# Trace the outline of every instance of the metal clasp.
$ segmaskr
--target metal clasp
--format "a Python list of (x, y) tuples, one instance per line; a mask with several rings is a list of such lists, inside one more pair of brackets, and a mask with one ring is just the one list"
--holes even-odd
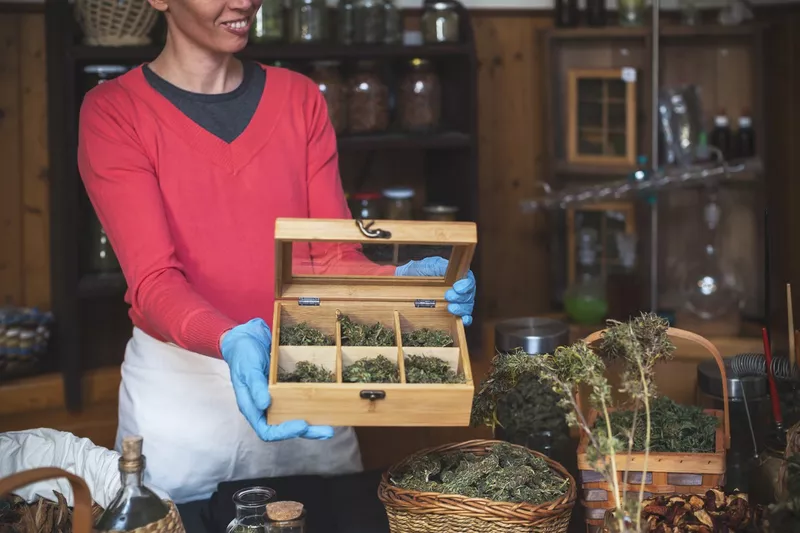
[(359, 229), (363, 235), (369, 238), (382, 238), (387, 239), (391, 238), (391, 232), (377, 228), (374, 230), (369, 229), (374, 225), (375, 221), (370, 221), (365, 225), (363, 219), (356, 219), (355, 221)]

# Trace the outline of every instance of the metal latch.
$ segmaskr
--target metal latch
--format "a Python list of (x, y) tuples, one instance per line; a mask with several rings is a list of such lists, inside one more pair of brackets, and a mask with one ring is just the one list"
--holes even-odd
[(436, 300), (426, 299), (419, 299), (415, 300), (414, 304), (416, 308), (435, 308), (436, 304)]
[(320, 306), (320, 298), (316, 297), (298, 297), (298, 306)]
[(361, 390), (360, 393), (360, 398), (363, 399), (372, 401), (385, 399), (386, 395), (385, 391), (381, 390)]

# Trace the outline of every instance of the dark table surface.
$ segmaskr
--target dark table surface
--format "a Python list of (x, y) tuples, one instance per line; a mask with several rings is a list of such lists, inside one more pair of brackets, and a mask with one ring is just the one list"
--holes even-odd
[[(274, 489), (278, 500), (291, 500), (303, 503), (306, 508), (306, 526), (309, 533), (321, 532), (328, 533), (389, 533), (389, 527), (384, 507), (377, 497), (377, 490), (382, 471), (370, 471), (358, 474), (332, 477), (304, 476), (222, 482), (211, 499), (182, 504), (178, 506), (187, 533), (224, 533), (228, 525), (235, 515), (235, 508), (231, 498), (238, 489), (255, 486), (265, 486)], [(569, 533), (586, 532), (585, 525), (580, 524), (583, 518), (580, 505), (577, 501)]]

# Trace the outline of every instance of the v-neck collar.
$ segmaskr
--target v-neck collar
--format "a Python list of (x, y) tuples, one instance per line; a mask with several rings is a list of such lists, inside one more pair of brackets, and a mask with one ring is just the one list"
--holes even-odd
[(284, 70), (259, 64), (260, 68), (265, 70), (266, 78), (260, 101), (249, 123), (239, 136), (229, 143), (200, 126), (148, 83), (143, 72), (144, 65), (140, 65), (119, 78), (120, 82), (129, 84), (130, 90), (150, 106), (158, 120), (181, 137), (196, 151), (224, 169), (235, 173), (249, 162), (270, 139), (277, 125), (280, 114), (288, 100), (287, 95), (289, 84)]

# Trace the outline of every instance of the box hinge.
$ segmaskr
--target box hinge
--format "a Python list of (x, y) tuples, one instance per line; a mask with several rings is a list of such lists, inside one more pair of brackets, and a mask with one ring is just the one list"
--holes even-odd
[(431, 299), (419, 299), (415, 300), (414, 304), (416, 308), (435, 308), (436, 304), (436, 301)]
[(320, 298), (316, 297), (298, 297), (298, 306), (320, 306)]

